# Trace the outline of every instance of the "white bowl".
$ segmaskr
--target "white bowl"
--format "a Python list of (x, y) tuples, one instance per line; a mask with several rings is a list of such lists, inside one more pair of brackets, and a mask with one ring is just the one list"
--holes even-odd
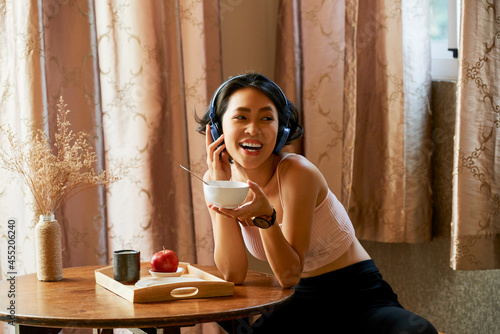
[(180, 267), (178, 267), (176, 272), (157, 272), (150, 269), (149, 271), (152, 276), (157, 277), (177, 277), (181, 276), (184, 271), (184, 268)]
[(208, 181), (208, 186), (207, 184), (203, 184), (205, 198), (206, 198), (208, 202), (213, 204), (220, 208), (232, 209), (243, 203), (247, 196), (249, 188), (247, 183), (232, 181)]

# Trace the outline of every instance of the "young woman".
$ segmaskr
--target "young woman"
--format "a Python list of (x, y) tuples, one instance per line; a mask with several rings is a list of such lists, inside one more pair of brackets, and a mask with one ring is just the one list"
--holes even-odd
[(281, 147), (302, 136), (302, 129), (298, 122), (298, 112), (276, 84), (263, 75), (252, 73), (232, 78), (221, 85), (215, 93), (208, 110), (199, 122), (198, 130), (206, 135), (207, 165), (205, 180), (229, 180), (247, 182), (250, 188), (246, 202), (235, 209), (223, 209), (207, 202), (211, 215), (215, 243), (214, 260), (226, 280), (239, 284), (244, 282), (247, 271), (246, 247), (257, 258), (268, 261), (277, 279), (283, 288), (295, 287), (294, 299), (283, 308), (264, 315), (253, 324), (251, 333), (295, 333), (299, 332), (372, 333), (438, 333), (428, 321), (404, 309), (399, 303), (391, 288), (382, 278), (376, 266), (355, 236), (354, 230), (346, 211), (329, 188), (321, 172), (303, 156), (281, 152)]

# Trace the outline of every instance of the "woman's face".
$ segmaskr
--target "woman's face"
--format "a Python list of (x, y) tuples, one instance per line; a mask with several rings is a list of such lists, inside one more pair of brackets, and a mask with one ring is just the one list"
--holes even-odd
[(246, 168), (255, 168), (259, 166), (272, 156), (276, 141), (279, 126), (278, 113), (276, 108), (272, 101), (262, 92), (254, 88), (248, 87), (237, 90), (233, 93), (229, 99), (228, 105), (222, 119), (222, 126), (225, 139), (226, 149), (234, 161)]

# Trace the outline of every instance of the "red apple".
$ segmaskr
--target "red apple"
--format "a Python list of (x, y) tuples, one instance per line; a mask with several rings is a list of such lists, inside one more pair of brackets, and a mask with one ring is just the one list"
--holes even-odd
[(152, 271), (159, 272), (176, 272), (178, 267), (179, 260), (177, 254), (173, 251), (164, 249), (154, 254), (151, 260), (151, 267)]

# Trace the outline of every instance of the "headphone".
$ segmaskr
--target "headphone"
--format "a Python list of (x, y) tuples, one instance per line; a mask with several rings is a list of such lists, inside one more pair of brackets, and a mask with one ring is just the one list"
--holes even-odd
[[(233, 77), (224, 82), (216, 91), (210, 103), (209, 115), (210, 121), (210, 130), (212, 137), (214, 141), (222, 135), (222, 127), (219, 121), (217, 120), (215, 102), (220, 91), (227, 83), (238, 78), (244, 77), (248, 75), (246, 74)], [(290, 133), (290, 129), (288, 125), (291, 113), (289, 104), (288, 100), (285, 95), (281, 89), (277, 84), (272, 81), (268, 79), (275, 87), (280, 92), (282, 96), (285, 101), (285, 109), (286, 121), (285, 125), (282, 130), (281, 136), (278, 137), (276, 145), (274, 149), (273, 153), (278, 154), (285, 145), (287, 140)]]

